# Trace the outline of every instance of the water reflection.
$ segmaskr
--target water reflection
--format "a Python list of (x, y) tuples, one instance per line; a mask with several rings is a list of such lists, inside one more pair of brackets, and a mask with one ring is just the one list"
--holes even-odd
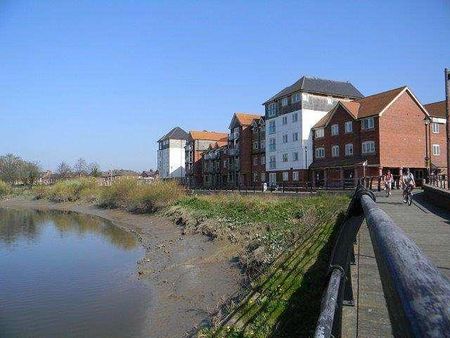
[(121, 229), (98, 217), (71, 212), (53, 211), (25, 210), (20, 211), (8, 209), (0, 209), (0, 242), (7, 244), (14, 244), (17, 240), (22, 238), (31, 241), (38, 240), (42, 230), (49, 222), (53, 224), (63, 237), (67, 233), (80, 235), (89, 234), (100, 234), (112, 244), (119, 248), (126, 250), (130, 250), (136, 248), (139, 244), (135, 236)]

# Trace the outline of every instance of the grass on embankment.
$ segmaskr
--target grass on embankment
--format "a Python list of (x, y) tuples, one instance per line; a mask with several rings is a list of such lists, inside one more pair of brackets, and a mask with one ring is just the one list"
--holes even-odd
[(12, 191), (12, 189), (10, 185), (5, 182), (1, 180), (0, 181), (0, 198), (4, 198), (2, 197), (9, 195)]
[(170, 217), (183, 227), (183, 232), (202, 233), (207, 236), (236, 243), (240, 250), (235, 254), (247, 276), (248, 286), (244, 293), (222, 308), (213, 321), (213, 327), (200, 332), (199, 336), (214, 337), (258, 337), (311, 336), (317, 319), (330, 255), (330, 238), (336, 228), (335, 224), (349, 203), (349, 196), (324, 194), (295, 197), (279, 197), (271, 195), (248, 195), (230, 194), (208, 195), (187, 195), (182, 187), (175, 182), (160, 181), (149, 184), (139, 184), (137, 180), (127, 179), (116, 180), (110, 187), (101, 187), (89, 179), (60, 181), (53, 186), (34, 188), (36, 198), (46, 198), (53, 201), (70, 201), (85, 200), (104, 208), (118, 208), (137, 213), (158, 213)]

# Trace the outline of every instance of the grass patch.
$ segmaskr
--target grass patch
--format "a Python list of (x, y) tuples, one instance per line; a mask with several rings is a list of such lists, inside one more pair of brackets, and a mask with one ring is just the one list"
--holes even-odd
[(36, 199), (40, 199), (44, 198), (54, 202), (73, 202), (82, 199), (90, 200), (95, 199), (98, 192), (99, 187), (97, 184), (95, 179), (91, 178), (81, 178), (77, 179), (73, 179), (60, 181), (51, 186), (37, 186), (33, 188), (33, 193)]

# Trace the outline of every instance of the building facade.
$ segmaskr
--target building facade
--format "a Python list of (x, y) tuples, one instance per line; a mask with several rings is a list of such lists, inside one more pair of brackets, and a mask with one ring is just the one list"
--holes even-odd
[(427, 134), (429, 135), (428, 152), (428, 156), (430, 160), (429, 166), (430, 166), (431, 173), (440, 174), (446, 174), (447, 162), (447, 144), (446, 140), (447, 136), (446, 132), (447, 128), (446, 109), (446, 101), (440, 101), (424, 105), (425, 109), (427, 110), (431, 118), (427, 129)]
[(294, 84), (284, 89), (264, 103), (265, 108), (266, 142), (266, 169), (270, 185), (284, 182), (292, 183), (308, 180), (308, 168), (313, 160), (312, 151), (312, 139), (311, 128), (339, 101), (347, 101), (364, 97), (351, 83), (314, 78), (303, 76)]
[(263, 116), (259, 119), (253, 121), (251, 126), (252, 134), (252, 184), (256, 186), (260, 185), (267, 182), (266, 167), (266, 140), (265, 135), (266, 131), (265, 124), (265, 117)]
[(158, 140), (157, 163), (158, 171), (162, 179), (166, 179), (173, 178), (183, 180), (185, 176), (185, 148), (188, 135), (184, 130), (179, 127), (175, 127)]
[(218, 141), (226, 142), (228, 137), (228, 133), (203, 131), (190, 131), (188, 137), (185, 148), (186, 183), (190, 187), (199, 187), (203, 185), (203, 177), (202, 154)]
[(242, 113), (235, 113), (229, 126), (230, 131), (228, 139), (228, 178), (227, 182), (228, 186), (252, 186), (252, 127), (253, 122), (261, 119), (261, 115)]
[(388, 169), (395, 175), (399, 175), (404, 167), (410, 168), (418, 180), (425, 177), (427, 169), (426, 161), (427, 155), (427, 121), (430, 117), (427, 111), (407, 87), (402, 87), (349, 102), (341, 101), (317, 123), (313, 127), (314, 134), (313, 138), (314, 160), (310, 167), (312, 174), (313, 183), (317, 185), (340, 186), (344, 180), (352, 180), (362, 177), (383, 175)]
[(227, 166), (228, 161), (227, 154), (227, 140), (222, 140), (224, 141), (219, 141), (209, 147), (202, 155), (202, 165), (203, 183), (203, 187), (207, 188), (211, 188), (218, 189), (223, 188), (227, 186), (227, 178), (228, 174), (225, 170)]

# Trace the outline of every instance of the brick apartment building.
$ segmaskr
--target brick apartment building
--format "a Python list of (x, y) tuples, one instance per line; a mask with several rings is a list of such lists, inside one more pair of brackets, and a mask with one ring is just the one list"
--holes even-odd
[(270, 184), (285, 182), (293, 183), (308, 180), (308, 168), (313, 159), (312, 152), (312, 140), (311, 129), (339, 100), (348, 101), (364, 97), (351, 83), (303, 76), (291, 86), (287, 87), (265, 102), (266, 146), (266, 170), (269, 176), (268, 180)]
[(447, 162), (447, 147), (446, 140), (447, 136), (446, 131), (447, 127), (446, 110), (446, 102), (444, 101), (437, 102), (424, 105), (429, 114), (431, 119), (428, 128), (427, 132), (429, 136), (429, 147), (428, 152), (430, 160), (430, 168), (432, 173), (446, 174)]
[[(389, 168), (394, 175), (399, 175), (402, 169), (408, 166), (419, 180), (425, 176), (426, 172), (427, 142), (426, 137), (429, 126), (425, 123), (430, 117), (427, 111), (407, 87), (402, 87), (349, 102), (340, 101), (313, 127), (314, 160), (310, 167), (314, 184), (322, 184), (326, 181), (328, 185), (336, 184), (343, 179), (352, 179), (365, 176), (378, 176), (382, 174)], [(439, 143), (442, 149), (444, 144)], [(435, 157), (431, 160), (437, 161)]]
[(230, 186), (252, 186), (252, 123), (256, 120), (260, 119), (262, 115), (242, 113), (235, 113), (231, 121), (229, 128), (230, 130), (228, 146), (228, 157), (229, 161), (228, 166), (228, 176), (227, 185)]
[(266, 144), (265, 135), (266, 131), (265, 126), (265, 117), (263, 116), (259, 119), (255, 119), (252, 123), (251, 127), (252, 133), (252, 184), (257, 186), (262, 184), (266, 182), (266, 171), (265, 167), (266, 163)]
[(208, 149), (202, 154), (202, 167), (203, 183), (203, 187), (208, 188), (221, 188), (227, 186), (227, 181), (228, 173), (227, 168), (228, 162), (227, 149), (228, 139), (222, 139), (210, 145)]
[(227, 141), (228, 133), (201, 131), (190, 131), (187, 142), (186, 141), (185, 152), (186, 184), (190, 187), (194, 187), (201, 186), (203, 182), (202, 163), (202, 153), (208, 149), (212, 145), (219, 141)]

